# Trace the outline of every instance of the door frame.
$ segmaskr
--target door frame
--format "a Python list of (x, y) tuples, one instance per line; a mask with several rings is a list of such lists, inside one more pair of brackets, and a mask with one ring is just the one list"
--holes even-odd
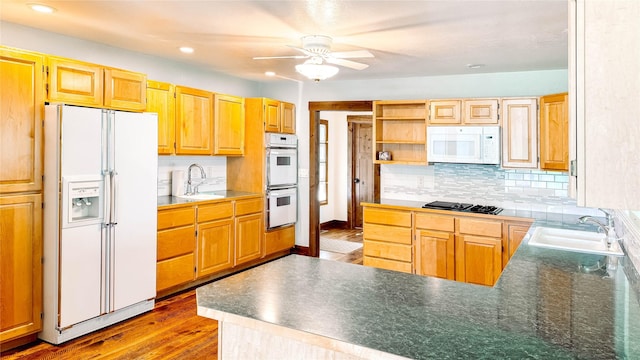
[(320, 225), (319, 221), (320, 209), (317, 194), (319, 181), (318, 151), (319, 141), (318, 137), (320, 114), (321, 111), (373, 111), (373, 101), (337, 101), (309, 102), (309, 163), (310, 167), (309, 180), (309, 245), (308, 250), (298, 249), (299, 253), (315, 257), (319, 257), (319, 243)]
[[(368, 124), (373, 126), (373, 115), (347, 115), (348, 133), (348, 155), (347, 163), (349, 164), (348, 179), (349, 186), (347, 188), (347, 213), (348, 217), (347, 222), (348, 229), (355, 229), (355, 213), (357, 210), (358, 204), (355, 195), (355, 182), (354, 184), (356, 165), (356, 158), (354, 155), (356, 150), (355, 135), (354, 129), (356, 124)], [(379, 168), (379, 164), (373, 164), (373, 172), (372, 176), (373, 182), (373, 197), (375, 201), (379, 200), (379, 179), (380, 173)]]

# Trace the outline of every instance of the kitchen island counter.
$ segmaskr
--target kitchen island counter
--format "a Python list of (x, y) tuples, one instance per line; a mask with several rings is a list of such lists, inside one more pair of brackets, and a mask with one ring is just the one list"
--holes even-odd
[(345, 353), (360, 358), (460, 359), (465, 358), (611, 359), (640, 357), (640, 312), (637, 274), (626, 257), (621, 258), (617, 270), (584, 271), (581, 265), (592, 266), (603, 259), (599, 256), (531, 247), (527, 245), (528, 236), (507, 266), (498, 282), (493, 288), (295, 255), (291, 255), (204, 286), (197, 289), (198, 314), (220, 321), (219, 354), (221, 359), (252, 356), (288, 358), (319, 358)]

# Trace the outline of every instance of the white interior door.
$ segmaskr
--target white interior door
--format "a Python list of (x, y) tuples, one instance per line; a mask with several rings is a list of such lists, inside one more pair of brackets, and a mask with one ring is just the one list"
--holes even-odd
[(141, 301), (154, 298), (156, 291), (156, 253), (157, 231), (157, 116), (153, 114), (141, 114), (122, 112), (116, 112), (114, 125), (115, 147), (114, 151), (116, 176), (115, 192), (115, 207), (116, 219), (111, 219), (118, 224), (114, 226), (115, 236), (115, 243), (112, 262), (114, 276), (112, 290), (113, 307), (114, 311)]

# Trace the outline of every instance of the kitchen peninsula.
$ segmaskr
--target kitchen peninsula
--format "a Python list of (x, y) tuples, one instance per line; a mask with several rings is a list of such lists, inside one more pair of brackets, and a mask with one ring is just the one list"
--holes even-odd
[(314, 258), (291, 255), (202, 287), (197, 290), (198, 314), (219, 321), (219, 359), (252, 358), (321, 359), (330, 357), (392, 359), (526, 358), (585, 359), (638, 358), (640, 354), (640, 312), (637, 274), (626, 257), (621, 259), (617, 270), (580, 271), (580, 265), (593, 265), (602, 259), (598, 256), (531, 247), (527, 245), (528, 235), (508, 264), (494, 288)]

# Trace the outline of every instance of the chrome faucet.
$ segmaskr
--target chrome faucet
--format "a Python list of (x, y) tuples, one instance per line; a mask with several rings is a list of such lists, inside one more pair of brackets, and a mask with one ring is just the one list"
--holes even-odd
[(605, 214), (607, 223), (605, 224), (599, 220), (591, 216), (581, 216), (578, 221), (580, 223), (584, 223), (591, 222), (599, 226), (599, 227), (603, 232), (606, 236), (606, 244), (608, 249), (610, 248), (613, 242), (617, 240), (614, 227), (614, 219), (612, 214), (610, 211), (600, 208), (598, 209)]
[(186, 190), (185, 195), (192, 195), (197, 194), (198, 190), (198, 186), (202, 184), (202, 182), (201, 182), (194, 187), (192, 189), (192, 169), (195, 167), (199, 169), (200, 169), (201, 174), (201, 178), (204, 179), (206, 178), (206, 174), (203, 168), (203, 167), (198, 164), (194, 163), (189, 166), (188, 171), (188, 178)]

